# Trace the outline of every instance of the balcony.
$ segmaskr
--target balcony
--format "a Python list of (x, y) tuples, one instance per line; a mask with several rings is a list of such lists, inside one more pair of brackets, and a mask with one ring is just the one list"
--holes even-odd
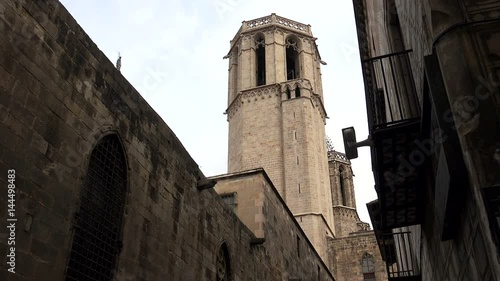
[(411, 50), (406, 51), (400, 52), (371, 58), (363, 61), (363, 66), (365, 74), (365, 87), (367, 98), (367, 105), (370, 129), (372, 131), (391, 127), (414, 121), (420, 120), (420, 103), (418, 99), (408, 56)]
[(417, 249), (413, 247), (411, 238), (411, 232), (407, 231), (394, 231), (396, 232), (383, 234), (379, 242), (379, 246), (385, 263), (389, 281), (418, 281), (422, 280), (416, 256), (420, 254)]
[(379, 202), (380, 212), (380, 226), (384, 229), (391, 229), (420, 223), (422, 215), (420, 169), (426, 157), (420, 151), (419, 142), (421, 129), (420, 120), (421, 113), (419, 100), (416, 92), (408, 55), (412, 50), (371, 58), (363, 61), (363, 68), (365, 75), (365, 86), (368, 117), (372, 148), (372, 163)]

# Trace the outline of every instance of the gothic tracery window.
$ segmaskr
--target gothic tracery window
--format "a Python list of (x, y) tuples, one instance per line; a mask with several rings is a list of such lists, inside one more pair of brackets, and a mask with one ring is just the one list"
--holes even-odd
[(74, 235), (67, 267), (66, 280), (91, 281), (107, 281), (113, 279), (116, 261), (121, 247), (121, 234), (127, 180), (125, 156), (119, 139), (117, 135), (112, 134), (104, 137), (98, 142), (91, 154), (87, 173), (81, 191), (79, 212), (75, 216)]
[(362, 267), (363, 277), (363, 281), (376, 281), (375, 276), (375, 268), (374, 263), (373, 256), (367, 253), (365, 253), (362, 258)]
[(216, 281), (231, 281), (230, 272), (230, 268), (229, 251), (228, 253), (227, 245), (224, 243), (219, 249), (216, 259)]

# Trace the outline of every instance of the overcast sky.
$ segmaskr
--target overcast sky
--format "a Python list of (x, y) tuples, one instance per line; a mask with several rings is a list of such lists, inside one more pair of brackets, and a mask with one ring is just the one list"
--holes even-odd
[[(325, 107), (329, 117), (325, 131), (333, 140), (336, 150), (344, 152), (341, 128), (355, 126), (358, 141), (365, 139), (368, 135), (364, 95), (352, 2), (315, 0), (302, 1), (284, 0), (149, 0), (136, 1), (123, 0), (60, 0), (91, 38), (114, 64), (120, 51), (122, 57), (122, 73), (172, 129), (207, 176), (227, 173), (227, 148), (228, 126), (224, 112), (227, 106), (228, 60), (221, 59), (229, 50), (229, 43), (239, 28), (242, 21), (258, 18), (273, 13), (311, 26), (322, 58), (328, 65), (322, 67)], [(352, 161), (358, 212), (363, 221), (370, 222), (365, 203), (376, 199), (370, 161), (369, 148), (359, 149), (359, 158)]]

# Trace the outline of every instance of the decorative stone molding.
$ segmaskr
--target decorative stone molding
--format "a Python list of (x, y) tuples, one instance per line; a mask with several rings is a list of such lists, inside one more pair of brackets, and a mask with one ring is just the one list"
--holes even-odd
[(316, 94), (313, 93), (311, 97), (311, 99), (314, 105), (317, 107), (324, 122), (325, 124), (326, 122), (326, 118), (328, 118), (327, 114), (320, 96)]
[(246, 28), (249, 29), (271, 24), (272, 20), (271, 21), (271, 16), (267, 16), (263, 17), (252, 20), (243, 23), (246, 23)]
[(310, 26), (291, 20), (284, 18), (285, 17), (276, 16), (276, 22), (280, 25), (282, 25), (296, 30), (302, 32), (309, 34), (310, 34)]
[(335, 151), (329, 151), (328, 154), (328, 161), (335, 161), (340, 162), (345, 164), (349, 164), (351, 163), (349, 159), (347, 158), (345, 154), (334, 150)]
[(231, 41), (231, 46), (237, 41), (241, 34), (245, 33), (249, 31), (256, 31), (254, 30), (259, 29), (270, 27), (280, 27), (311, 37), (312, 35), (310, 25), (303, 24), (283, 17), (278, 16), (274, 13), (269, 16), (267, 16), (247, 21), (243, 21), (242, 25)]
[(370, 225), (371, 224), (360, 221), (358, 221), (357, 224), (358, 230), (361, 231), (370, 231), (371, 229)]
[(298, 79), (289, 80), (285, 82), (280, 83), (281, 93), (282, 95), (285, 94), (286, 89), (290, 89), (288, 90), (293, 91), (298, 87), (302, 90), (307, 90), (311, 93), (313, 93), (312, 85), (311, 84), (309, 80), (307, 79), (298, 78)]
[(228, 119), (234, 116), (234, 115), (244, 103), (248, 103), (267, 98), (278, 97), (280, 96), (279, 85), (277, 84), (270, 84), (272, 85), (267, 85), (242, 91), (240, 92), (234, 100), (229, 106), (225, 113), (228, 115)]
[(333, 207), (334, 214), (341, 215), (341, 216), (354, 218), (359, 221), (359, 218), (356, 209), (350, 207), (338, 205)]

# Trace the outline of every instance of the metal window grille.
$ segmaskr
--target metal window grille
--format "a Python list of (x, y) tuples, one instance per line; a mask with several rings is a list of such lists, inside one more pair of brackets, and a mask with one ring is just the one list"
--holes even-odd
[(385, 257), (387, 272), (389, 278), (398, 278), (405, 277), (420, 276), (420, 273), (415, 253), (412, 245), (411, 232), (407, 231), (397, 232), (384, 234), (382, 235), (381, 244)]
[(366, 253), (363, 256), (362, 260), (362, 264), (363, 280), (366, 281), (375, 281), (375, 270), (374, 261), (372, 256)]
[(116, 135), (108, 135), (99, 141), (91, 155), (87, 174), (81, 190), (81, 203), (79, 213), (77, 213), (74, 227), (75, 229), (66, 276), (66, 280), (91, 281), (112, 280), (117, 256), (121, 248), (121, 239), (120, 234), (122, 225), (126, 186), (126, 166), (125, 157), (119, 140)]
[(237, 204), (236, 199), (236, 193), (226, 193), (228, 194), (224, 194), (220, 195), (220, 196), (225, 203), (233, 210), (235, 209)]
[(220, 248), (217, 255), (216, 262), (216, 266), (217, 270), (216, 275), (216, 280), (219, 281), (230, 281), (231, 279), (230, 274), (230, 266), (229, 253), (226, 244), (223, 244)]
[(370, 75), (368, 78), (373, 84), (368, 91), (369, 103), (368, 110), (372, 120), (370, 126), (376, 129), (382, 128), (410, 120), (414, 120), (420, 118), (420, 102), (418, 98), (410, 64), (409, 56), (410, 50), (399, 52), (371, 58), (363, 61), (364, 67)]

